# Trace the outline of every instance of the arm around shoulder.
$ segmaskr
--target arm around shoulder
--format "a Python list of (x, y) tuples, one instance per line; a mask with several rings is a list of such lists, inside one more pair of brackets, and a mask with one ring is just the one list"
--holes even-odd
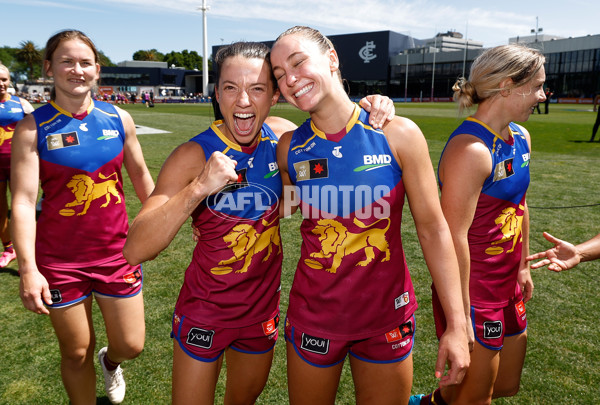
[(270, 116), (266, 118), (265, 123), (271, 128), (278, 138), (279, 138), (286, 132), (290, 131), (294, 131), (297, 127), (297, 125), (290, 121), (284, 118), (276, 116)]

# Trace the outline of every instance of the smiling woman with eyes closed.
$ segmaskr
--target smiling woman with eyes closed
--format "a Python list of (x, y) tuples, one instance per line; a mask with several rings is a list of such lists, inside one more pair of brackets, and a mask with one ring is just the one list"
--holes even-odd
[(403, 251), (400, 232), (402, 208), (407, 195), (425, 258), (435, 285), (439, 287), (449, 326), (440, 343), (436, 374), (441, 377), (447, 360), (452, 366), (442, 380), (446, 385), (460, 382), (468, 364), (468, 355), (465, 320), (462, 311), (458, 267), (450, 233), (441, 210), (435, 178), (425, 139), (419, 128), (410, 120), (396, 116), (381, 129), (369, 125), (369, 114), (351, 101), (343, 88), (337, 53), (329, 40), (318, 31), (308, 27), (293, 27), (279, 36), (272, 48), (271, 61), (281, 93), (289, 103), (310, 114), (310, 120), (294, 131), (283, 135), (278, 146), (278, 163), (285, 186), (295, 185), (297, 192), (291, 199), (298, 202), (304, 218), (301, 228), (303, 244), (291, 291), (285, 328), (288, 368), (288, 387), (291, 404), (334, 404), (343, 363), (348, 354), (356, 391), (356, 402), (384, 404), (407, 403), (412, 383), (412, 353), (417, 303)]

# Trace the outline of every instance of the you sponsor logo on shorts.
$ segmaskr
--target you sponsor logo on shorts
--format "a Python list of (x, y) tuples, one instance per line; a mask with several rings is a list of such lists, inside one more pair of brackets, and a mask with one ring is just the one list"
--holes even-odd
[(310, 352), (318, 354), (324, 355), (328, 353), (329, 345), (329, 341), (330, 340), (311, 336), (304, 333), (303, 332), (302, 337), (301, 349)]
[(55, 304), (62, 302), (62, 296), (60, 290), (56, 289), (55, 289), (50, 290), (50, 291), (52, 303)]
[(484, 339), (497, 339), (501, 337), (503, 332), (502, 321), (487, 321), (483, 323), (484, 335), (483, 334)]
[(206, 349), (210, 349), (212, 347), (213, 339), (215, 333), (214, 330), (206, 330), (199, 328), (194, 327), (189, 330), (187, 337), (186, 343), (190, 345)]

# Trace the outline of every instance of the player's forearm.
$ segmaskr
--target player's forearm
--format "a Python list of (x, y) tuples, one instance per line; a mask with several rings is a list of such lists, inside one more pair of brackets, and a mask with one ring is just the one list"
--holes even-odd
[[(465, 322), (464, 306), (463, 299), (461, 277), (455, 252), (451, 237), (448, 231), (442, 231), (433, 233), (426, 237), (418, 237), (422, 241), (423, 252), (436, 290), (444, 311), (447, 322), (450, 327), (459, 327), (464, 328)], [(431, 243), (423, 243), (426, 241)]]
[(595, 260), (600, 258), (600, 234), (591, 239), (587, 241), (575, 246), (577, 250), (581, 262)]

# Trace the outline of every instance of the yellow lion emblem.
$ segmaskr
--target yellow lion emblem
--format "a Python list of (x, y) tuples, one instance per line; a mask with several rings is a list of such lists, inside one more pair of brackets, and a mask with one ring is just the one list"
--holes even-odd
[(5, 127), (0, 126), (0, 146), (4, 144), (5, 141), (12, 139), (14, 131), (16, 124), (12, 124)]
[[(116, 185), (118, 182), (117, 174), (116, 172), (106, 177), (99, 172), (99, 178), (107, 181), (96, 183), (89, 176), (82, 174), (74, 175), (67, 184), (67, 186), (75, 196), (75, 200), (69, 203), (65, 204), (65, 207), (72, 207), (84, 205), (83, 210), (76, 215), (86, 215), (92, 201), (101, 198), (105, 198), (106, 202), (100, 206), (103, 208), (107, 207), (111, 199), (111, 195), (116, 198), (115, 204), (121, 203), (121, 198), (117, 190)], [(64, 216), (74, 215), (74, 211), (70, 209), (69, 210), (63, 209), (59, 213)]]
[[(373, 261), (375, 257), (375, 248), (385, 253), (385, 257), (380, 261), (384, 262), (390, 260), (390, 256), (389, 245), (385, 236), (391, 222), (389, 218), (382, 218), (367, 226), (355, 217), (353, 223), (366, 231), (359, 233), (352, 233), (343, 225), (337, 221), (328, 219), (320, 219), (311, 232), (316, 235), (319, 235), (319, 240), (322, 248), (321, 252), (310, 253), (310, 257), (304, 260), (305, 264), (314, 269), (324, 269), (324, 265), (320, 263), (318, 259), (331, 259), (331, 267), (325, 270), (331, 273), (336, 273), (337, 269), (341, 264), (342, 260), (348, 255), (363, 251), (366, 258), (358, 262), (354, 265), (364, 267)], [(385, 228), (381, 228), (373, 227), (382, 220), (387, 220), (387, 224)]]
[[(513, 252), (517, 244), (517, 242), (521, 240), (522, 236), (522, 231), (523, 215), (517, 215), (515, 207), (509, 207), (504, 209), (500, 215), (496, 218), (495, 223), (501, 226), (501, 231), (503, 236), (500, 240), (492, 242), (492, 245), (498, 245), (506, 242), (512, 239), (512, 245), (510, 249), (506, 251), (507, 254)], [(497, 255), (503, 253), (504, 249), (500, 246), (493, 246), (486, 249), (486, 253), (490, 255)], [(524, 206), (519, 205), (519, 210), (524, 210)]]
[(222, 275), (230, 273), (234, 269), (229, 265), (243, 260), (243, 266), (235, 273), (242, 273), (247, 272), (254, 256), (254, 255), (267, 249), (267, 253), (261, 262), (265, 262), (271, 255), (274, 249), (274, 245), (278, 247), (278, 252), (281, 253), (281, 242), (278, 226), (270, 226), (278, 219), (276, 216), (270, 224), (264, 218), (261, 223), (266, 227), (262, 233), (258, 233), (255, 228), (248, 224), (237, 224), (223, 239), (233, 251), (233, 255), (230, 259), (221, 260), (218, 267), (214, 267), (210, 270), (213, 274)]

